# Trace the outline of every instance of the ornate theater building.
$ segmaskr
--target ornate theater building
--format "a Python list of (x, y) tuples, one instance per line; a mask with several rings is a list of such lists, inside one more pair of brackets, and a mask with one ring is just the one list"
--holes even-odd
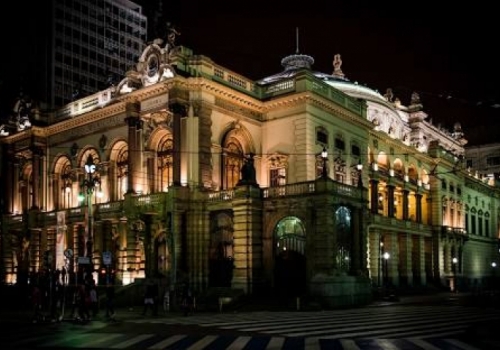
[(464, 148), (467, 142), (458, 123), (449, 131), (431, 123), (416, 92), (405, 105), (388, 89), (385, 96), (344, 76), (340, 54), (334, 56), (332, 73), (315, 72), (311, 56), (296, 53), (283, 58), (281, 72), (254, 82), (187, 48), (158, 39), (147, 47), (137, 63), (118, 84), (49, 113), (20, 97), (10, 120), (1, 127), (1, 170), (3, 215), (1, 221), (1, 275), (5, 284), (25, 283), (40, 271), (64, 271), (73, 276), (106, 270), (117, 285), (129, 285), (145, 278), (159, 279), (173, 288), (187, 282), (197, 294), (216, 287), (237, 290), (249, 295), (270, 294), (313, 297), (331, 306), (369, 303), (374, 287), (415, 288), (429, 286), (465, 289), (488, 284), (499, 262), (499, 192), (493, 180), (479, 178), (463, 165)]

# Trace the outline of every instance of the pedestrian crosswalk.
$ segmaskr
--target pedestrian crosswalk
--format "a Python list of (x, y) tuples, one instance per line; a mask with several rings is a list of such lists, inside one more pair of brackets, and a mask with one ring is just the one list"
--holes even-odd
[(130, 321), (138, 323), (192, 324), (224, 330), (230, 330), (286, 337), (314, 337), (324, 339), (367, 338), (406, 338), (455, 337), (460, 335), (472, 324), (476, 322), (500, 322), (500, 313), (496, 310), (479, 309), (456, 306), (406, 306), (400, 307), (371, 308), (314, 312), (258, 312), (235, 315), (231, 314), (198, 315), (187, 317), (170, 317), (162, 319), (144, 319)]
[(449, 338), (440, 339), (434, 338), (427, 339), (415, 338), (389, 339), (331, 339), (283, 337), (210, 335), (199, 336), (182, 334), (172, 335), (163, 337), (155, 334), (144, 334), (132, 335), (125, 333), (83, 333), (53, 340), (37, 342), (36, 348), (61, 348), (68, 349), (72, 348), (99, 349), (136, 349), (159, 350), (167, 349), (192, 350), (240, 350), (244, 349), (259, 350), (329, 350), (333, 349), (346, 350), (357, 350), (370, 349), (393, 350), (423, 349), (428, 350), (453, 349), (458, 350), (482, 350), (457, 339)]
[[(442, 306), (408, 306), (400, 307), (369, 308), (315, 312), (272, 312), (196, 314), (188, 317), (170, 315), (163, 318), (149, 318), (133, 319), (126, 321), (129, 331), (112, 327), (106, 328), (96, 324), (79, 332), (69, 332), (63, 336), (47, 336), (22, 339), (11, 346), (23, 348), (35, 343), (37, 348), (134, 349), (160, 350), (165, 349), (209, 350), (243, 350), (294, 349), (317, 350), (335, 349), (356, 350), (371, 349), (394, 350), (433, 350), (444, 349), (467, 350), (483, 350), (477, 346), (463, 341), (461, 337), (467, 327), (476, 322), (500, 322), (500, 314), (495, 310)], [(194, 327), (196, 332), (183, 332)]]

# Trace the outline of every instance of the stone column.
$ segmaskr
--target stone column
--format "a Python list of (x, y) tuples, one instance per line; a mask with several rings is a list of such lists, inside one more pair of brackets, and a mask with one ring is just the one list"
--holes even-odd
[(402, 206), (403, 220), (408, 220), (409, 216), (409, 210), (408, 206), (409, 204), (409, 200), (408, 195), (409, 197), (409, 191), (406, 189), (404, 189), (403, 192)]
[(388, 197), (388, 217), (393, 218), (395, 213), (394, 206), (394, 186), (392, 185), (387, 185)]
[[(37, 146), (33, 146), (32, 151), (33, 161), (32, 184), (32, 198), (31, 209), (34, 210), (39, 209), (39, 203), (40, 181), (40, 168), (41, 164), (40, 159), (44, 152)], [(29, 183), (28, 186), (29, 188)]]
[(148, 278), (154, 277), (157, 273), (156, 269), (157, 267), (154, 251), (155, 244), (154, 246), (152, 227), (154, 218), (154, 214), (149, 213), (141, 215), (141, 218), (145, 224), (144, 231), (144, 238), (143, 245), (144, 243), (145, 263), (145, 277)]
[(181, 170), (182, 148), (181, 119), (186, 116), (186, 108), (183, 104), (175, 103), (168, 106), (173, 113), (173, 153), (174, 157), (173, 162), (173, 186), (181, 186)]
[(405, 280), (408, 286), (413, 286), (412, 258), (413, 254), (412, 249), (412, 236), (402, 232), (399, 236), (399, 245), (401, 248), (400, 252), (401, 270), (401, 277)]
[(128, 145), (129, 149), (128, 156), (128, 176), (127, 193), (135, 193), (135, 186), (139, 178), (138, 174), (142, 168), (140, 162), (140, 149), (139, 144), (141, 143), (141, 139), (138, 134), (138, 133), (141, 128), (141, 122), (139, 112), (140, 106), (135, 103), (128, 103), (126, 109), (127, 116), (125, 119), (128, 126)]
[(233, 276), (232, 287), (236, 289), (242, 289), (248, 294), (258, 293), (263, 283), (263, 262), (262, 239), (262, 229), (261, 194), (258, 186), (246, 185), (242, 185), (235, 188), (235, 197), (233, 201), (234, 223), (234, 272)]
[(194, 109), (192, 105), (189, 105), (186, 121), (186, 138), (185, 142), (187, 163), (187, 182), (190, 187), (196, 187), (200, 185), (200, 172), (199, 131), (199, 119), (194, 114)]
[(418, 223), (422, 223), (422, 194), (418, 193), (415, 194), (416, 204), (416, 222)]
[[(197, 124), (198, 126), (198, 138), (199, 142), (198, 147), (199, 174), (199, 178), (202, 186), (206, 188), (211, 188), (213, 179), (218, 176), (213, 177), (213, 169), (216, 168), (216, 164), (212, 160), (212, 145), (211, 140), (213, 139), (212, 132), (212, 118), (211, 120), (212, 110), (203, 105), (195, 109), (195, 113), (198, 118)], [(218, 154), (214, 156), (220, 160)]]
[(22, 211), (22, 202), (20, 199), (20, 184), (19, 180), (20, 172), (20, 167), (19, 160), (16, 159), (14, 163), (13, 170), (13, 178), (12, 195), (13, 201), (12, 205), (13, 211), (17, 208), (18, 213), (19, 215)]
[(374, 179), (370, 179), (370, 203), (371, 213), (373, 214), (377, 214), (378, 212), (378, 180)]
[(425, 265), (425, 237), (419, 235), (415, 241), (415, 245), (414, 249), (418, 255), (419, 259), (418, 262), (418, 266), (414, 267), (419, 269), (420, 280), (420, 284), (424, 286), (425, 284), (426, 286), (427, 277)]
[(386, 235), (389, 237), (389, 246), (387, 250), (390, 254), (390, 257), (387, 262), (388, 281), (390, 285), (397, 287), (399, 286), (399, 275), (398, 268), (400, 256), (398, 246), (398, 235), (396, 232), (392, 232)]

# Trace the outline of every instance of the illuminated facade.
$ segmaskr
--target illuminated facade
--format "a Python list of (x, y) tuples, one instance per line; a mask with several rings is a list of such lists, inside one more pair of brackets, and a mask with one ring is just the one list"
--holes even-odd
[[(43, 252), (52, 250), (54, 258), (51, 268), (61, 268), (66, 263), (63, 252), (72, 249), (76, 263), (79, 257), (90, 257), (96, 270), (103, 266), (103, 253), (110, 251), (117, 284), (130, 284), (137, 278), (160, 277), (172, 286), (187, 280), (198, 293), (213, 287), (233, 288), (251, 294), (271, 292), (290, 296), (309, 295), (335, 306), (369, 302), (373, 286), (407, 287), (433, 285), (468, 287), (481, 284), (492, 274), (491, 263), (498, 260), (499, 190), (469, 175), (462, 163), (466, 141), (458, 123), (451, 133), (430, 124), (417, 93), (406, 107), (388, 91), (383, 95), (348, 80), (342, 72), (340, 56), (335, 56), (333, 74), (314, 72), (312, 56), (292, 54), (282, 59), (283, 72), (254, 82), (170, 41), (157, 40), (146, 48), (135, 67), (117, 85), (64, 106), (48, 119), (55, 121), (44, 127), (31, 126), (0, 138), (3, 147), (1, 179), (5, 184), (1, 247), (5, 282), (12, 283), (43, 268)], [(96, 166), (95, 190), (86, 193), (90, 206), (78, 199), (86, 181), (85, 164), (91, 158)]]

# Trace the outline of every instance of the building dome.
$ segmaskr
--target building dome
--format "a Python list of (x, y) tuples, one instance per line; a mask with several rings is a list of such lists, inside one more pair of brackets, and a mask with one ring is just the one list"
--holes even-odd
[(365, 86), (360, 85), (356, 82), (350, 81), (344, 74), (341, 69), (342, 62), (340, 54), (335, 54), (333, 62), (334, 70), (332, 74), (329, 74), (312, 70), (312, 66), (314, 62), (314, 58), (310, 56), (297, 53), (292, 55), (287, 56), (282, 59), (281, 63), (284, 68), (282, 72), (269, 76), (257, 81), (257, 84), (265, 86), (266, 85), (273, 84), (280, 81), (292, 78), (301, 70), (306, 69), (311, 71), (312, 75), (324, 81), (329, 85), (339, 90), (352, 97), (378, 102), (386, 102), (386, 99), (377, 91)]

